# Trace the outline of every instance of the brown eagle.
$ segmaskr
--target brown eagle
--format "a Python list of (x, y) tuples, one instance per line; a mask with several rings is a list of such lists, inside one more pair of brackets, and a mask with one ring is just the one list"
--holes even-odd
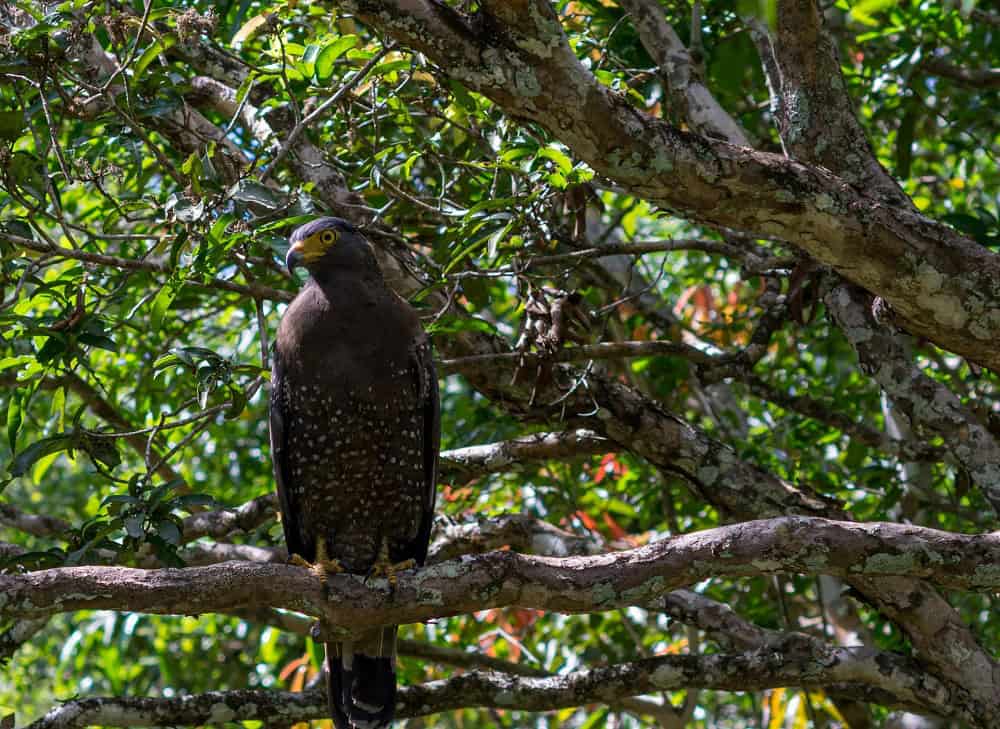
[[(429, 341), (413, 308), (386, 285), (370, 243), (348, 221), (326, 216), (295, 229), (286, 262), (289, 271), (303, 264), (311, 276), (284, 314), (277, 333), (271, 385), (270, 426), (272, 456), (285, 538), (291, 560), (327, 573), (343, 571), (364, 576), (383, 575), (394, 581), (394, 571), (425, 563), (433, 515), (440, 435), (438, 385)], [(350, 642), (326, 644), (329, 701), (336, 728), (374, 729), (390, 725), (395, 709), (395, 647), (397, 626), (387, 626)]]

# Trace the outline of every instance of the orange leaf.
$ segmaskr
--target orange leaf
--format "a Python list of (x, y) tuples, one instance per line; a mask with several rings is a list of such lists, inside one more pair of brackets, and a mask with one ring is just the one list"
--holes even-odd
[(307, 653), (301, 657), (290, 662), (283, 668), (279, 674), (279, 679), (284, 682), (292, 673), (304, 665), (309, 659)]
[(613, 518), (609, 513), (604, 513), (603, 518), (613, 538), (617, 540), (630, 541), (631, 540), (628, 534)]
[(597, 531), (597, 523), (587, 514), (581, 510), (575, 511), (575, 516), (577, 516), (587, 529), (593, 531)]

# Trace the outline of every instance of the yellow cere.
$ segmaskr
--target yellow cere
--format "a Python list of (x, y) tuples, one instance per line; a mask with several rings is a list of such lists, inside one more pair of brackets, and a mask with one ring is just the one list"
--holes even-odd
[(322, 257), (330, 247), (338, 240), (339, 235), (336, 230), (328, 229), (316, 233), (298, 242), (292, 246), (292, 250), (298, 252), (307, 263), (314, 261)]

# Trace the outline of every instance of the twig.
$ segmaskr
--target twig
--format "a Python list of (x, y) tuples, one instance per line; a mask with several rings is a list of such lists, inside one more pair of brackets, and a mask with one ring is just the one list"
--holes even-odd
[(277, 168), (306, 127), (364, 79), (371, 70), (386, 54), (395, 49), (395, 44), (384, 47), (367, 62), (351, 79), (340, 87), (332, 96), (322, 103), (295, 125), (271, 162), (260, 176), (259, 181), (263, 183)]

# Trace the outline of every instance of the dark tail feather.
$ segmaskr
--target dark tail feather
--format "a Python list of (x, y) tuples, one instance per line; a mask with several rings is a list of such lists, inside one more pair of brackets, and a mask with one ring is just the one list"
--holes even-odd
[(333, 720), (337, 729), (383, 729), (390, 726), (394, 715), (396, 694), (395, 651), (397, 626), (383, 628), (354, 643), (327, 643), (326, 648), (328, 697)]

